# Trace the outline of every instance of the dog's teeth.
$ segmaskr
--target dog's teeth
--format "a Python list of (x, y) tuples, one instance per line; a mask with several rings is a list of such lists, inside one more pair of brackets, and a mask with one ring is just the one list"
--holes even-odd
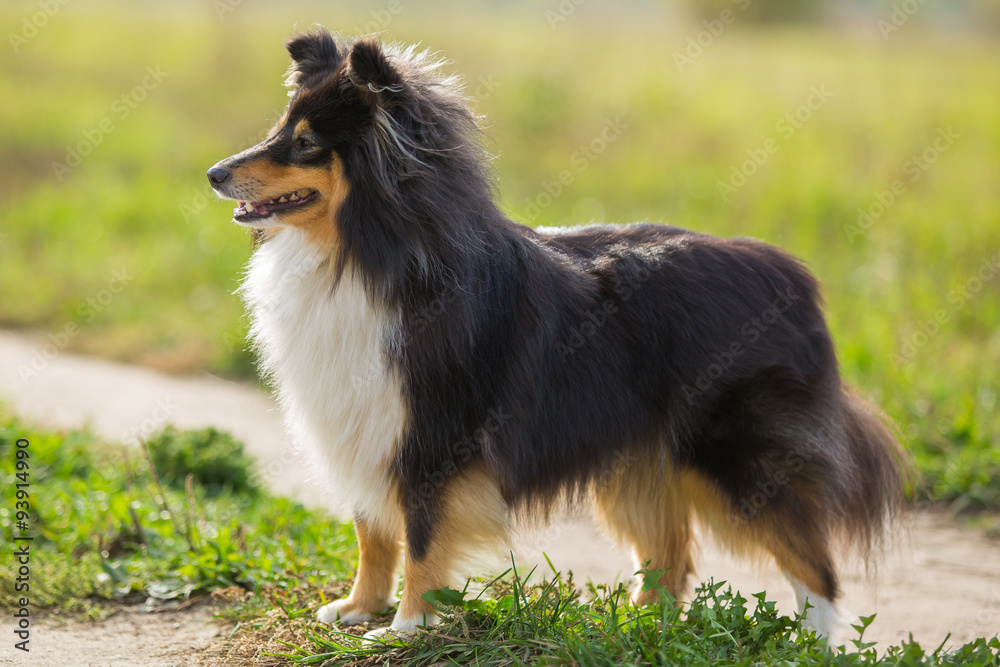
[(286, 197), (285, 196), (281, 196), (278, 200), (278, 203), (285, 203), (288, 201)]
[(247, 204), (246, 202), (245, 208), (247, 212), (253, 212), (254, 208), (252, 204), (248, 202)]

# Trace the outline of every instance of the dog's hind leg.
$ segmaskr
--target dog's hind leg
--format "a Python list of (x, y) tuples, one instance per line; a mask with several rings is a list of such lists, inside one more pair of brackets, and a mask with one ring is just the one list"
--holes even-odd
[[(595, 483), (594, 498), (597, 515), (613, 538), (632, 549), (638, 568), (647, 563), (646, 570), (665, 570), (657, 582), (676, 598), (683, 594), (689, 577), (693, 570), (690, 506), (684, 495), (680, 478), (660, 462), (643, 460), (632, 464), (598, 479)], [(645, 582), (640, 575), (632, 601), (639, 605), (659, 601), (659, 595), (655, 588), (643, 591)]]
[(389, 535), (361, 517), (356, 517), (354, 523), (359, 545), (359, 566), (353, 587), (349, 596), (326, 605), (319, 609), (317, 616), (320, 621), (345, 626), (354, 625), (372, 620), (375, 614), (392, 606), (395, 602), (396, 571), (402, 549), (401, 536), (399, 532)]
[(412, 632), (420, 626), (435, 625), (439, 620), (433, 605), (422, 598), (426, 592), (457, 584), (456, 574), (463, 564), (507, 540), (508, 510), (496, 482), (481, 468), (475, 467), (457, 473), (443, 485), (442, 492), (430, 509), (412, 508), (408, 511), (403, 593), (399, 607), (390, 627), (368, 633), (370, 639), (387, 631)]
[[(803, 624), (814, 629), (820, 636), (831, 638), (842, 621), (832, 600), (814, 593), (798, 580), (786, 571), (785, 575), (791, 583), (796, 599), (798, 613), (804, 615)], [(807, 601), (810, 607), (807, 611), (806, 607)]]
[(801, 460), (787, 459), (793, 463), (788, 467), (770, 471), (761, 475), (758, 482), (750, 486), (752, 493), (744, 495), (734, 491), (726, 492), (700, 474), (691, 472), (684, 476), (688, 493), (703, 524), (712, 530), (716, 537), (735, 554), (749, 557), (770, 555), (792, 583), (801, 614), (807, 597), (812, 608), (805, 613), (805, 624), (828, 638), (838, 621), (834, 603), (840, 592), (831, 543), (832, 522), (831, 511), (817, 491), (815, 475), (822, 474), (822, 467), (804, 466)]
[[(834, 602), (839, 595), (839, 584), (827, 533), (817, 523), (804, 529), (805, 524), (800, 522), (810, 520), (804, 513), (794, 511), (783, 516), (779, 510), (774, 517), (768, 517), (762, 530), (756, 530), (758, 544), (772, 554), (777, 564), (791, 583), (795, 594), (799, 613), (805, 613), (804, 626), (814, 628), (817, 633), (825, 637), (831, 637), (839, 620)], [(806, 599), (812, 607), (805, 611)]]
[(699, 473), (687, 471), (682, 476), (685, 495), (691, 502), (702, 525), (710, 530), (719, 541), (735, 555), (753, 558), (771, 556), (793, 586), (800, 613), (804, 610), (807, 597), (811, 607), (805, 614), (804, 624), (829, 638), (838, 623), (834, 602), (839, 594), (839, 586), (831, 546), (828, 511), (808, 484), (793, 475), (777, 476), (780, 481), (767, 488), (775, 494), (769, 498), (763, 492), (756, 492), (747, 498), (739, 498), (726, 493)]

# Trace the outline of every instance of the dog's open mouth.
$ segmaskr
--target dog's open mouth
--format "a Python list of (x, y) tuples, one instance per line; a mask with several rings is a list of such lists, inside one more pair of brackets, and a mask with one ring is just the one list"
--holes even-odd
[(254, 202), (238, 201), (238, 205), (234, 212), (234, 220), (241, 221), (257, 220), (268, 217), (275, 212), (284, 211), (302, 206), (316, 199), (318, 191), (310, 189), (303, 189), (275, 198)]

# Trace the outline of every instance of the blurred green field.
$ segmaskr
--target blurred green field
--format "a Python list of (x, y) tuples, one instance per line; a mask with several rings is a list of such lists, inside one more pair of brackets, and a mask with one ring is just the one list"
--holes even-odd
[[(827, 308), (845, 376), (892, 414), (925, 476), (927, 497), (957, 501), (960, 506), (1000, 508), (1000, 60), (997, 41), (932, 35), (912, 26), (882, 40), (877, 33), (849, 36), (818, 28), (750, 28), (735, 22), (688, 63), (675, 62), (702, 27), (670, 22), (654, 12), (613, 17), (581, 11), (551, 29), (542, 9), (478, 14), (457, 7), (436, 12), (403, 4), (397, 15), (386, 9), (286, 3), (279, 9), (233, 1), (193, 5), (70, 4), (0, 61), (0, 261), (0, 328), (35, 330), (56, 346), (179, 372), (208, 371), (226, 376), (253, 377), (241, 305), (233, 293), (250, 250), (249, 237), (230, 223), (231, 205), (212, 198), (204, 174), (209, 165), (259, 140), (288, 99), (280, 83), (287, 62), (281, 43), (294, 28), (317, 22), (348, 33), (384, 26), (387, 39), (421, 43), (451, 59), (488, 121), (502, 203), (511, 216), (530, 225), (651, 219), (725, 236), (749, 235), (781, 246), (803, 258), (824, 283)], [(19, 33), (37, 4), (21, 3), (0, 8), (4, 34)]]

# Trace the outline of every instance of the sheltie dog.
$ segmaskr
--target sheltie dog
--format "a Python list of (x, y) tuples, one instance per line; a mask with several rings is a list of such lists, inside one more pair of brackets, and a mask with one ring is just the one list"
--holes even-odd
[[(725, 240), (660, 224), (533, 229), (508, 220), (496, 203), (477, 124), (458, 84), (427, 53), (384, 45), (371, 36), (344, 43), (321, 28), (288, 41), (290, 106), (264, 141), (211, 167), (207, 176), (219, 196), (239, 201), (233, 219), (259, 238), (241, 289), (252, 315), (251, 335), (264, 371), (272, 377), (294, 438), (318, 453), (331, 488), (353, 508), (361, 558), (350, 596), (318, 609), (321, 622), (362, 623), (395, 603), (396, 569), (405, 560), (401, 602), (389, 629), (406, 632), (439, 620), (425, 593), (452, 584), (459, 565), (484, 548), (504, 544), (513, 525), (543, 519), (566, 502), (590, 502), (609, 534), (627, 545), (667, 591), (680, 596), (692, 570), (692, 522), (696, 517), (740, 555), (770, 555), (790, 580), (817, 631), (831, 632), (839, 590), (834, 558), (845, 543), (869, 557), (900, 505), (902, 453), (877, 411), (850, 391), (841, 379), (815, 280), (800, 262), (774, 247), (748, 239)], [(654, 586), (633, 595), (636, 605), (660, 599)]]

